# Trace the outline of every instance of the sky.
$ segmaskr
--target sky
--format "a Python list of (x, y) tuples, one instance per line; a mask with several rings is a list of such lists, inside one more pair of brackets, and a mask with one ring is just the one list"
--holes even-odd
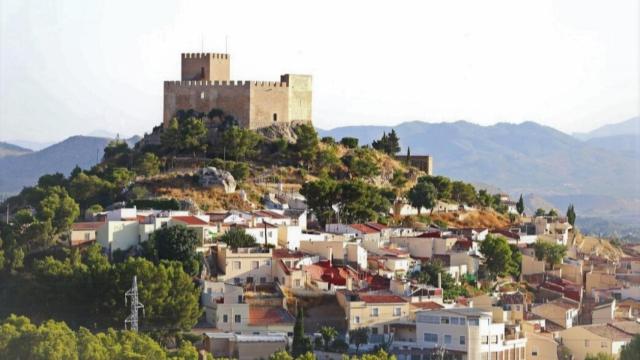
[(639, 4), (638, 0), (422, 1), (171, 1), (1, 0), (0, 5), (0, 140), (59, 141), (69, 136), (103, 130), (126, 136), (148, 132), (162, 121), (163, 85), (164, 80), (180, 80), (180, 52), (224, 52), (226, 48), (231, 55), (231, 77), (237, 80), (278, 80), (281, 73), (313, 74), (313, 119), (315, 126), (326, 129), (348, 125), (390, 125), (417, 120), (435, 122), (465, 120), (485, 125), (503, 122), (535, 121), (569, 133), (588, 131), (604, 124), (619, 122), (640, 114)]

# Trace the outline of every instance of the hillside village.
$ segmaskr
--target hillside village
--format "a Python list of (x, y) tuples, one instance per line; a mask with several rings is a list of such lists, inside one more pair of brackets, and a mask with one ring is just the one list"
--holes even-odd
[[(582, 235), (575, 226), (577, 214), (572, 205), (564, 214), (556, 210), (525, 213), (523, 200), (475, 189), (472, 185), (437, 175), (437, 160), (425, 154), (401, 154), (397, 134), (392, 131), (370, 144), (358, 144), (357, 138), (319, 138), (310, 123), (311, 76), (284, 74), (279, 82), (234, 82), (229, 79), (227, 54), (182, 54), (182, 81), (166, 83), (164, 122), (133, 147), (116, 140), (107, 147), (101, 163), (90, 169), (76, 169), (69, 175), (44, 175), (36, 185), (5, 201), (11, 208), (1, 226), (2, 308), (2, 316), (32, 314), (36, 320), (51, 317), (72, 327), (97, 331), (110, 326), (133, 326), (169, 348), (168, 356), (187, 349), (201, 358), (259, 359), (289, 351), (294, 358), (310, 353), (318, 359), (341, 359), (343, 354), (388, 354), (400, 359), (588, 359), (599, 354), (617, 359), (640, 332), (640, 248)], [(144, 315), (122, 299), (133, 291), (148, 313)], [(240, 103), (238, 93), (247, 94), (248, 103)]]

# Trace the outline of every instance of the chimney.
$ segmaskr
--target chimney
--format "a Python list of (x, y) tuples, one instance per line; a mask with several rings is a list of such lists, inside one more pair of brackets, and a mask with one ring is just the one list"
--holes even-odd
[(333, 250), (332, 247), (329, 247), (328, 260), (329, 258), (329, 266), (332, 267), (333, 254)]
[(441, 286), (441, 274), (439, 271), (438, 276), (438, 288), (441, 288), (442, 284)]

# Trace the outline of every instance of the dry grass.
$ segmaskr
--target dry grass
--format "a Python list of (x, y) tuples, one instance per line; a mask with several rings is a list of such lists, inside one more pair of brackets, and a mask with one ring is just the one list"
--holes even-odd
[(496, 228), (503, 228), (509, 226), (510, 223), (507, 217), (492, 210), (488, 209), (484, 210), (465, 212), (433, 213), (432, 220), (434, 221), (438, 220), (446, 222), (449, 226), (460, 227)]

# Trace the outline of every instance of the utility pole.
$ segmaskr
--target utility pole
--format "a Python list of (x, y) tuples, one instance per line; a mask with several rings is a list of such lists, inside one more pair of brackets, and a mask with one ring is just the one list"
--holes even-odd
[(127, 324), (130, 323), (129, 330), (136, 332), (138, 331), (138, 310), (142, 309), (144, 317), (144, 304), (139, 303), (138, 299), (137, 276), (133, 276), (132, 286), (125, 294), (125, 306), (127, 303), (127, 298), (130, 298), (130, 306), (131, 312), (129, 316), (125, 320), (125, 331), (127, 328)]

